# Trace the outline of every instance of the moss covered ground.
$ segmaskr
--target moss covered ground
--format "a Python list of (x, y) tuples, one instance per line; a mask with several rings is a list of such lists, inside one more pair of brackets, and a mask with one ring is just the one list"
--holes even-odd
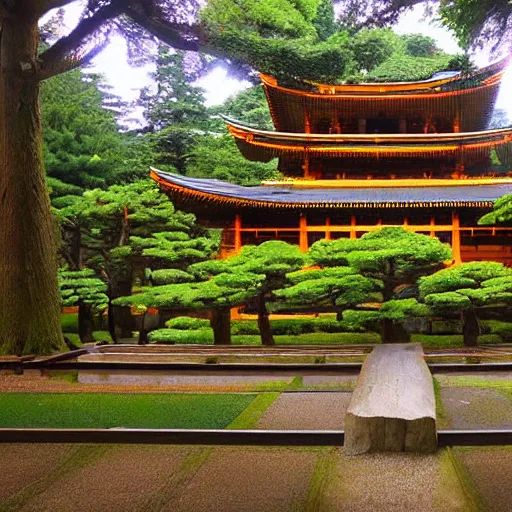
[(257, 395), (248, 393), (234, 394), (142, 394), (102, 393), (0, 393), (0, 427), (15, 428), (113, 428), (117, 427), (136, 428), (180, 428), (189, 429), (206, 428), (221, 429), (226, 427), (247, 408)]

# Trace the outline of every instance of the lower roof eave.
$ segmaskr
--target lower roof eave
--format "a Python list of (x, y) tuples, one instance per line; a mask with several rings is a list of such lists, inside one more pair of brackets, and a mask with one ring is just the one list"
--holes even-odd
[[(264, 186), (258, 187), (244, 187), (214, 180), (187, 178), (151, 169), (151, 176), (172, 199), (179, 203), (181, 208), (202, 209), (214, 205), (218, 208), (235, 210), (244, 209), (271, 209), (303, 211), (308, 210), (351, 209), (420, 208), (472, 208), (485, 209), (492, 208), (495, 199), (506, 193), (512, 193), (512, 184), (493, 186), (494, 197), (484, 198), (478, 197), (459, 199), (457, 195), (464, 196), (462, 192), (451, 187), (441, 191), (430, 187), (424, 187), (422, 199), (396, 199), (406, 197), (413, 190), (418, 196), (418, 189), (400, 187), (396, 189), (387, 188), (378, 190), (358, 189), (351, 190), (333, 189), (332, 191), (304, 189), (291, 192), (289, 187)], [(365, 200), (359, 198), (351, 200), (347, 198), (351, 193), (357, 196), (367, 195), (372, 197)], [(478, 190), (479, 186), (463, 190), (466, 194), (471, 190)], [(321, 198), (330, 195), (328, 200)], [(346, 198), (337, 200), (337, 196)], [(441, 195), (446, 197), (433, 197)], [(502, 192), (500, 187), (505, 187)]]

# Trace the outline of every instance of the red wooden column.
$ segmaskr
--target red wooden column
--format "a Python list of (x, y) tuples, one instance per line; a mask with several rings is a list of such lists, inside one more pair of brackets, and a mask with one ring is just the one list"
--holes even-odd
[(307, 252), (309, 247), (308, 246), (307, 220), (306, 215), (301, 213), (299, 223), (299, 247), (302, 252)]
[(430, 237), (434, 238), (436, 236), (435, 233), (435, 228), (434, 230), (435, 222), (435, 217), (432, 216), (430, 219), (430, 224), (431, 228), (430, 233)]
[(242, 246), (242, 235), (241, 231), (242, 223), (240, 214), (236, 214), (235, 216), (234, 231), (234, 249), (235, 253), (239, 252)]
[(355, 239), (357, 238), (357, 234), (355, 229), (356, 223), (356, 216), (351, 216), (351, 226), (350, 235), (350, 239)]
[(461, 258), (461, 250), (460, 227), (460, 223), (459, 216), (458, 212), (453, 211), (452, 214), (452, 246), (453, 260), (455, 265), (458, 265), (462, 263)]
[(330, 228), (331, 224), (330, 217), (326, 217), (325, 226), (325, 240), (331, 240), (331, 233)]

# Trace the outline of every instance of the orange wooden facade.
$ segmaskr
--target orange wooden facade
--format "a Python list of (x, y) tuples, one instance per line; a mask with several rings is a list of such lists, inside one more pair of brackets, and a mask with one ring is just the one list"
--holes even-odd
[(508, 59), (478, 71), (473, 77), (464, 77), (455, 73), (425, 81), (389, 84), (328, 85), (302, 82), (295, 88), (280, 85), (277, 79), (261, 74), (276, 131), (260, 130), (226, 117), (226, 123), (242, 154), (250, 160), (265, 161), (279, 157), (279, 168), (286, 178), (278, 182), (266, 182), (257, 188), (241, 187), (210, 180), (186, 179), (153, 170), (152, 176), (180, 208), (193, 212), (209, 226), (223, 227), (221, 256), (237, 253), (243, 245), (278, 239), (297, 244), (304, 252), (318, 239), (354, 238), (386, 226), (402, 226), (407, 230), (437, 237), (451, 244), (455, 265), (463, 261), (492, 259), (512, 265), (512, 228), (478, 227), (478, 218), (491, 209), (494, 201), (503, 194), (512, 192), (512, 175), (497, 175), (490, 166), (490, 153), (494, 151), (505, 165), (512, 164), (512, 129), (486, 130)]

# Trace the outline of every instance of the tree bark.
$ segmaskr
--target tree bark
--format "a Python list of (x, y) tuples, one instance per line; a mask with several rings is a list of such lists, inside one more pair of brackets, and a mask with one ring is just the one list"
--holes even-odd
[(39, 104), (39, 85), (24, 75), (35, 69), (38, 41), (37, 19), (25, 12), (27, 5), (19, 3), (16, 12), (3, 19), (0, 48), (0, 194), (0, 352), (20, 355), (29, 353), (46, 354), (64, 347), (60, 321), (60, 295), (57, 280), (56, 244), (42, 157), (42, 134)]
[(465, 346), (477, 346), (478, 342), (478, 337), (480, 333), (480, 328), (479, 324), (478, 319), (474, 310), (469, 309), (462, 312), (462, 322), (463, 342)]
[(212, 310), (210, 321), (210, 325), (213, 331), (214, 337), (214, 345), (220, 345), (231, 344), (231, 325), (230, 308), (216, 308)]
[(258, 326), (260, 333), (261, 340), (263, 345), (275, 345), (275, 341), (272, 334), (271, 329), (268, 310), (267, 311), (266, 304), (264, 294), (260, 294), (258, 298)]
[[(116, 330), (119, 338), (132, 338), (132, 333), (135, 329), (135, 324), (130, 307), (122, 306), (111, 306)], [(131, 295), (133, 281), (131, 273), (112, 285), (112, 300), (116, 298)]]
[(393, 323), (391, 320), (387, 319), (383, 319), (382, 321), (381, 319), (381, 333), (382, 343), (394, 343), (394, 334)]
[(94, 342), (93, 333), (93, 316), (92, 305), (80, 301), (78, 307), (78, 326), (79, 336), (82, 343), (90, 343)]
[(144, 345), (148, 343), (148, 333), (145, 327), (146, 314), (145, 312), (142, 316), (141, 325), (139, 332), (138, 343), (138, 345)]

